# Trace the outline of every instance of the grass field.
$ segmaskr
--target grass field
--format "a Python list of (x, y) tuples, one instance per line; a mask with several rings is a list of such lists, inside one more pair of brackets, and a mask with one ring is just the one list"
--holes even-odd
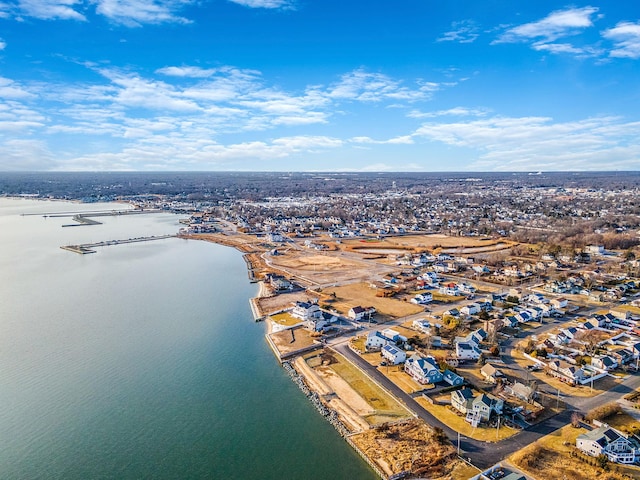
[(398, 420), (411, 417), (410, 413), (396, 400), (375, 384), (362, 372), (340, 355), (334, 354), (336, 362), (331, 364), (330, 368), (344, 380), (374, 409), (374, 413), (365, 417), (370, 424), (374, 425), (388, 421)]
[(296, 325), (302, 323), (301, 319), (293, 317), (290, 313), (285, 312), (270, 316), (272, 321), (278, 324), (285, 326), (291, 326)]

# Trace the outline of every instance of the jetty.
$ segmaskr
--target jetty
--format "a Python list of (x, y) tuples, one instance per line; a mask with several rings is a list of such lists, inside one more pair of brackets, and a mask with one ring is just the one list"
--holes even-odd
[(61, 249), (80, 254), (87, 254), (96, 253), (95, 248), (114, 245), (145, 242), (170, 238), (176, 238), (176, 235), (161, 235), (157, 236), (153, 236), (141, 237), (118, 240), (100, 241), (102, 242), (84, 244), (60, 246)]

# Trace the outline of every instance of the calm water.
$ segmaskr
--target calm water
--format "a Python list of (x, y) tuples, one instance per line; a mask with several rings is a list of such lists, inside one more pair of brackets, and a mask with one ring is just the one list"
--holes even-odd
[(113, 205), (79, 205), (28, 200), (0, 199), (0, 479), (27, 479), (375, 479), (375, 475), (318, 414), (281, 369), (263, 340), (264, 326), (253, 322), (247, 301), (257, 290), (248, 282), (244, 262), (237, 251), (212, 244), (175, 239), (100, 248), (97, 253), (83, 256), (59, 249), (61, 245), (177, 232), (179, 217), (163, 214), (104, 218), (104, 225), (62, 228), (70, 219), (23, 216), (19, 213), (113, 209)]

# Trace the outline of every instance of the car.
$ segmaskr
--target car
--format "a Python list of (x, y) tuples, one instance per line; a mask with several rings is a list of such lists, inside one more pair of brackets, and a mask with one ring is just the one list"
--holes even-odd
[(385, 361), (382, 361), (380, 364), (380, 366), (386, 366), (389, 364)]

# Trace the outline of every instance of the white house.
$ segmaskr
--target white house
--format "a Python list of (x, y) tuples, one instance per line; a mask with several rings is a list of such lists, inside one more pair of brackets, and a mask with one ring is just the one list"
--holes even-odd
[(392, 342), (378, 331), (369, 332), (365, 343), (365, 349), (368, 351), (375, 351), (380, 349), (387, 344)]
[(589, 455), (596, 457), (603, 454), (607, 456), (610, 461), (615, 463), (630, 464), (640, 460), (640, 445), (636, 439), (625, 434), (605, 424), (601, 426), (589, 432), (579, 435), (576, 440), (576, 444), (577, 448)]
[(552, 299), (550, 303), (555, 309), (559, 309), (566, 308), (568, 305), (568, 301), (566, 298), (560, 297), (561, 298), (556, 298)]
[(418, 294), (413, 298), (410, 301), (415, 304), (425, 304), (430, 303), (433, 299), (433, 297), (431, 293), (427, 292), (426, 293)]
[(444, 295), (453, 296), (459, 296), (460, 292), (457, 284), (453, 283), (449, 283), (440, 287), (439, 292), (440, 293)]
[(348, 317), (356, 321), (360, 321), (364, 319), (370, 319), (372, 315), (376, 314), (376, 309), (373, 307), (369, 307), (355, 306), (350, 309), (348, 313)]
[(475, 315), (481, 312), (481, 308), (479, 305), (475, 303), (471, 303), (460, 308), (460, 313), (466, 315)]
[(423, 333), (427, 334), (431, 332), (431, 323), (428, 321), (423, 319), (413, 320), (412, 327), (415, 329)]
[(481, 352), (475, 344), (471, 342), (457, 342), (455, 348), (455, 355), (457, 359), (462, 360), (477, 360), (480, 358)]
[(439, 382), (443, 379), (443, 375), (440, 371), (434, 358), (430, 357), (424, 358), (416, 354), (415, 354), (405, 361), (404, 371), (420, 384), (431, 384)]
[(390, 340), (390, 341), (395, 342), (406, 342), (407, 338), (406, 337), (399, 334), (399, 332), (390, 328), (389, 328), (382, 330), (381, 334)]
[(295, 304), (291, 313), (292, 316), (298, 318), (302, 320), (310, 320), (314, 318), (319, 318), (322, 316), (322, 312), (317, 304), (308, 302), (299, 302), (298, 300)]
[(384, 358), (393, 365), (396, 365), (402, 363), (406, 360), (406, 353), (401, 349), (392, 344), (388, 344), (382, 347), (381, 353)]
[(615, 359), (608, 355), (600, 355), (602, 356), (592, 357), (591, 365), (594, 367), (609, 371), (614, 369), (618, 366), (618, 362)]

